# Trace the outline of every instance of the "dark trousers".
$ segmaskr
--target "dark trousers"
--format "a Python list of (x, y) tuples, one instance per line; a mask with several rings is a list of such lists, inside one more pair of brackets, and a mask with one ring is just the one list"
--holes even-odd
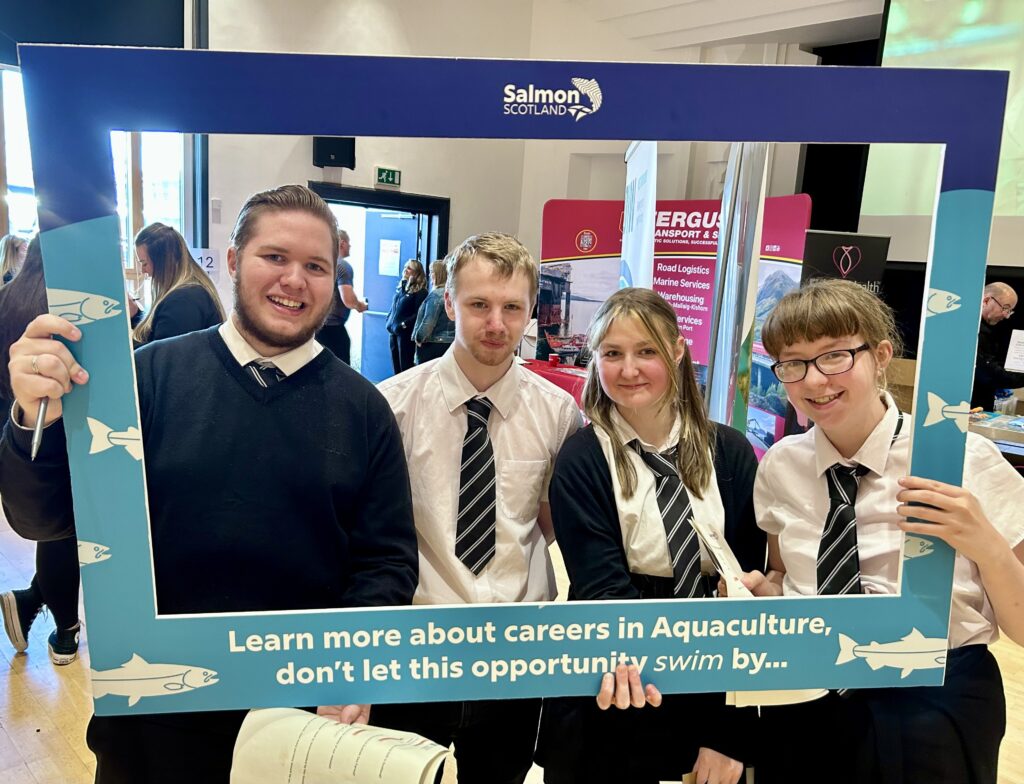
[(206, 713), (92, 717), (86, 735), (87, 744), (97, 757), (96, 784), (180, 784), (187, 782), (207, 784), (228, 784), (234, 744), (247, 711), (223, 711)]
[(445, 747), (454, 742), (459, 784), (521, 784), (532, 766), (541, 708), (541, 699), (516, 699), (373, 706), (370, 720), (373, 725), (417, 733)]
[(413, 367), (414, 361), (415, 345), (411, 338), (411, 329), (390, 334), (389, 339), (394, 374), (398, 374)]
[(755, 768), (756, 784), (858, 784), (864, 737), (870, 718), (866, 705), (850, 691), (843, 697), (831, 692), (818, 700), (800, 704), (762, 708), (761, 723), (763, 744)]
[(750, 766), (753, 755), (753, 740), (756, 736), (756, 715), (752, 709), (739, 709), (726, 706), (724, 693), (666, 695), (660, 707), (599, 710), (593, 697), (564, 697), (545, 700), (536, 760), (544, 769), (544, 784), (655, 784), (663, 780), (678, 780), (693, 769), (700, 747), (705, 746)]
[(351, 364), (350, 359), (350, 338), (347, 332), (345, 325), (325, 325), (316, 335), (317, 341), (330, 350), (340, 359), (347, 364)]
[(999, 747), (1005, 731), (1005, 700), (998, 665), (986, 646), (973, 644), (949, 652), (943, 686), (852, 690), (841, 697), (834, 693), (812, 703), (764, 709), (761, 722), (764, 744), (756, 770), (757, 784), (807, 784), (827, 781), (831, 784), (996, 784)]
[(421, 364), (442, 357), (452, 344), (445, 342), (426, 342), (416, 347), (416, 364)]
[(56, 541), (40, 542), (36, 543), (36, 572), (33, 578), (31, 587), (50, 610), (58, 629), (67, 629), (73, 627), (78, 621), (79, 581), (79, 566), (77, 540), (74, 536)]

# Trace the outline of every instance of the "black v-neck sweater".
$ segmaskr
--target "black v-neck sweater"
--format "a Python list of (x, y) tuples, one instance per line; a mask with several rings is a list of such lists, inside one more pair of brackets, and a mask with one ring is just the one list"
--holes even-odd
[[(235, 360), (215, 328), (149, 344), (135, 353), (159, 611), (167, 614), (410, 604), (417, 582), (417, 553), (407, 469), (400, 434), (387, 402), (367, 380), (325, 351), (281, 382), (264, 389)], [(27, 460), (30, 433), (7, 427), (0, 451), (0, 483), (9, 515), (57, 520), (72, 517), (62, 424), (48, 428), (36, 464)]]

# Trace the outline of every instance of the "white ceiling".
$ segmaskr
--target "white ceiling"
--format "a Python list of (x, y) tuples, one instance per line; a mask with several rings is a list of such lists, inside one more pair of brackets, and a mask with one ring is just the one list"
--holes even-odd
[(807, 48), (877, 38), (880, 32), (884, 0), (574, 0), (583, 14), (654, 51), (664, 51), (701, 45), (752, 42), (798, 43)]

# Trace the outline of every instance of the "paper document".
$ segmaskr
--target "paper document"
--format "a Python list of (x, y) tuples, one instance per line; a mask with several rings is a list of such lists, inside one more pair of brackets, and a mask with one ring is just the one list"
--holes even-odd
[(401, 240), (382, 239), (379, 241), (378, 262), (378, 274), (382, 276), (395, 277), (400, 276), (401, 265), (400, 261), (401, 247)]
[(1024, 372), (1024, 330), (1013, 329), (1011, 335), (1006, 359), (1004, 366), (1006, 370), (1016, 372)]
[[(742, 597), (747, 598), (754, 596), (742, 583), (743, 570), (727, 542), (712, 528), (694, 518), (692, 524), (697, 533), (703, 547), (717, 569), (721, 579), (725, 583), (728, 597), (736, 598)], [(795, 690), (741, 691), (726, 692), (726, 704), (737, 707), (792, 704), (810, 701), (825, 695), (827, 691), (823, 689), (801, 689)]]
[(726, 693), (726, 704), (734, 707), (771, 706), (797, 704), (812, 701), (825, 696), (828, 692), (824, 689), (809, 688), (803, 689), (752, 691), (738, 691)]
[(715, 566), (721, 579), (725, 583), (727, 595), (732, 598), (743, 597), (752, 597), (753, 595), (742, 583), (743, 570), (728, 544), (718, 532), (704, 521), (699, 521), (694, 517), (691, 524), (697, 533), (704, 550)]
[(283, 708), (250, 711), (240, 729), (234, 748), (230, 784), (332, 784), (344, 782), (355, 784), (433, 784), (448, 749), (415, 734), (358, 724), (346, 725), (297, 709)]

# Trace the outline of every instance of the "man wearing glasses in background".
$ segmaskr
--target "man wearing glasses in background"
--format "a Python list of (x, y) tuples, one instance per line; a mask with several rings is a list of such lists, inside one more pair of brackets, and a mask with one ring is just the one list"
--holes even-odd
[(1016, 308), (1018, 300), (1016, 292), (1006, 283), (994, 282), (987, 285), (983, 292), (981, 316), (971, 406), (980, 407), (987, 411), (992, 411), (996, 390), (1024, 387), (1024, 374), (1004, 370), (1004, 363), (1008, 342), (994, 331), (994, 327), (1011, 316)]

